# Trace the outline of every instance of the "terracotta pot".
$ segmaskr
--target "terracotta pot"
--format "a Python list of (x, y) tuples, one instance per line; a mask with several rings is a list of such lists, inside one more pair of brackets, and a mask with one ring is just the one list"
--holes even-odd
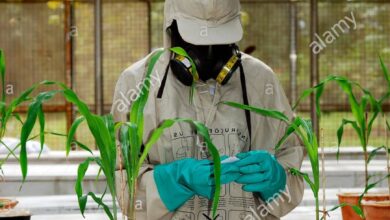
[(7, 199), (1, 198), (0, 199), (0, 211), (2, 210), (6, 210), (14, 208), (18, 203), (18, 201), (14, 200)]
[(366, 220), (389, 220), (390, 218), (390, 200), (386, 200), (388, 201), (363, 201), (362, 204), (363, 209)]
[[(358, 193), (341, 193), (343, 194), (338, 194), (339, 202), (340, 204), (343, 203), (354, 205), (357, 205), (358, 203), (359, 198), (360, 194)], [(353, 209), (349, 206), (344, 206), (346, 207), (341, 208), (343, 220), (362, 220), (359, 215), (356, 214)], [(364, 196), (364, 200), (373, 201), (384, 201), (389, 199), (389, 195), (384, 193), (369, 193)]]

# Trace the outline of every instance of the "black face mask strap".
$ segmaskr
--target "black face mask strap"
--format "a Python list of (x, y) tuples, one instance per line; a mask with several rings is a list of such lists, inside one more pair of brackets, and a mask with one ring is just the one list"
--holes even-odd
[[(243, 98), (244, 105), (249, 105), (248, 96), (247, 94), (246, 81), (244, 70), (242, 63), (240, 61), (239, 65), (240, 71), (240, 76), (241, 86), (242, 90)], [(251, 118), (250, 112), (249, 110), (245, 110), (245, 115), (248, 129), (249, 133), (249, 152), (251, 149), (251, 139), (252, 135)]]
[(168, 72), (170, 67), (169, 63), (166, 68), (166, 69), (163, 79), (161, 83), (161, 85), (158, 91), (157, 98), (160, 99), (161, 99), (163, 94), (167, 78)]

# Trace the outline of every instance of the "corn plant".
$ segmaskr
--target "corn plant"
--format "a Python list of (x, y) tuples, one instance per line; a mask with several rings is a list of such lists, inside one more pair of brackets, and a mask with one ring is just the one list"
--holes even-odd
[[(343, 92), (347, 95), (349, 103), (354, 119), (354, 120), (343, 119), (341, 124), (337, 131), (338, 149), (337, 154), (337, 158), (339, 158), (339, 151), (343, 135), (345, 125), (351, 125), (358, 136), (364, 154), (365, 174), (365, 187), (368, 187), (369, 177), (368, 172), (369, 154), (367, 148), (372, 129), (374, 122), (382, 110), (381, 107), (383, 103), (390, 95), (390, 78), (386, 67), (381, 58), (380, 60), (381, 65), (385, 79), (388, 84), (388, 90), (381, 98), (377, 99), (374, 97), (370, 91), (364, 88), (359, 84), (357, 82), (351, 81), (345, 77), (332, 75), (328, 77), (317, 85), (315, 87), (305, 90), (295, 106), (303, 99), (307, 97), (312, 93), (316, 93), (316, 98), (315, 98), (317, 109), (317, 114), (321, 116), (320, 103), (320, 99), (324, 91), (326, 85), (331, 82), (336, 82), (341, 88)], [(362, 93), (362, 97), (358, 101), (354, 88), (356, 88)]]
[(313, 178), (311, 179), (307, 173), (304, 173), (293, 167), (290, 167), (289, 170), (292, 175), (301, 176), (304, 180), (310, 187), (313, 193), (315, 199), (316, 209), (316, 220), (319, 220), (319, 198), (320, 180), (318, 154), (318, 143), (317, 138), (313, 130), (312, 125), (310, 120), (306, 120), (298, 116), (291, 120), (283, 113), (279, 111), (271, 109), (259, 108), (255, 107), (232, 102), (222, 102), (222, 103), (232, 107), (251, 111), (262, 116), (267, 117), (273, 118), (281, 121), (286, 124), (286, 129), (285, 133), (275, 146), (275, 151), (278, 151), (285, 142), (290, 135), (295, 134), (299, 137), (307, 151), (311, 166), (312, 174)]
[[(382, 111), (382, 103), (390, 97), (390, 79), (387, 68), (380, 57), (380, 62), (384, 77), (388, 86), (388, 90), (383, 96), (378, 99), (375, 98), (370, 91), (364, 88), (358, 83), (341, 76), (331, 75), (322, 81), (317, 85), (304, 91), (302, 95), (299, 98), (293, 109), (297, 106), (302, 99), (306, 98), (313, 93), (315, 93), (316, 114), (321, 117), (320, 101), (326, 85), (331, 82), (335, 82), (347, 96), (354, 120), (343, 119), (341, 124), (337, 131), (337, 139), (338, 143), (337, 148), (337, 159), (339, 159), (339, 155), (340, 147), (344, 131), (344, 127), (348, 125), (352, 126), (359, 138), (364, 155), (365, 175), (365, 187), (364, 192), (360, 195), (358, 205), (350, 204), (341, 204), (331, 209), (330, 212), (338, 208), (338, 207), (351, 206), (356, 213), (363, 218), (365, 217), (361, 208), (361, 202), (365, 194), (371, 189), (381, 182), (382, 180), (369, 184), (368, 165), (371, 160), (381, 148), (378, 148), (369, 153), (367, 149), (368, 144), (374, 122)], [(355, 89), (362, 94), (360, 101), (357, 97), (354, 89)], [(390, 176), (386, 176), (385, 179), (389, 177)]]
[(216, 177), (215, 182), (216, 187), (214, 195), (213, 208), (213, 218), (215, 217), (220, 191), (220, 161), (219, 154), (212, 142), (209, 135), (208, 130), (202, 123), (188, 119), (177, 119), (165, 120), (152, 134), (149, 140), (146, 142), (144, 152), (141, 152), (141, 147), (142, 143), (144, 118), (143, 113), (148, 96), (150, 84), (150, 76), (154, 66), (154, 64), (162, 53), (161, 51), (155, 56), (151, 58), (151, 65), (149, 65), (143, 87), (141, 91), (141, 96), (132, 104), (130, 112), (130, 121), (121, 125), (122, 128), (120, 133), (121, 147), (125, 170), (127, 175), (128, 189), (130, 193), (130, 213), (135, 213), (134, 209), (136, 181), (139, 171), (146, 158), (149, 151), (153, 145), (159, 138), (165, 129), (171, 127), (174, 123), (181, 122), (191, 123), (197, 131), (205, 140), (214, 160)]
[[(208, 148), (212, 155), (214, 163), (215, 185), (215, 190), (213, 199), (212, 214), (215, 219), (220, 193), (220, 159), (218, 151), (212, 142), (207, 129), (202, 123), (188, 119), (176, 119), (166, 120), (157, 128), (152, 133), (149, 140), (145, 144), (144, 150), (142, 151), (144, 124), (144, 117), (143, 112), (148, 98), (150, 83), (150, 78), (153, 68), (163, 51), (160, 51), (151, 58), (147, 69), (147, 73), (138, 99), (133, 102), (130, 111), (130, 120), (127, 122), (121, 122), (115, 123), (112, 114), (101, 116), (93, 114), (85, 103), (79, 99), (76, 93), (61, 83), (56, 82), (60, 89), (41, 93), (33, 100), (29, 107), (26, 122), (23, 127), (21, 133), (21, 151), (25, 153), (26, 143), (37, 120), (41, 126), (41, 131), (44, 124), (44, 118), (42, 110), (42, 106), (45, 101), (50, 100), (55, 94), (61, 94), (70, 102), (76, 106), (81, 115), (72, 125), (68, 135), (66, 146), (66, 152), (68, 154), (74, 141), (74, 135), (80, 124), (86, 122), (90, 131), (95, 139), (100, 156), (96, 156), (92, 155), (79, 165), (77, 178), (75, 188), (81, 213), (84, 214), (88, 197), (90, 197), (103, 208), (107, 216), (112, 220), (117, 220), (117, 208), (116, 201), (119, 192), (116, 191), (116, 183), (115, 174), (118, 155), (123, 159), (123, 167), (126, 173), (129, 196), (130, 209), (128, 214), (130, 219), (135, 219), (135, 213), (134, 206), (136, 195), (136, 185), (139, 172), (149, 151), (163, 133), (164, 129), (171, 127), (174, 123), (181, 122), (190, 123), (204, 139)], [(107, 186), (112, 198), (112, 211), (108, 205), (103, 202), (103, 198), (106, 193), (99, 197), (92, 192), (83, 195), (82, 183), (86, 172), (91, 162), (96, 163), (106, 178)], [(27, 174), (27, 160), (21, 164), (24, 178)], [(83, 149), (91, 151), (87, 146), (83, 145)], [(117, 141), (119, 145), (120, 150), (117, 152)]]
[[(6, 131), (7, 125), (10, 119), (15, 119), (23, 125), (24, 123), (21, 118), (19, 114), (15, 110), (21, 105), (32, 100), (31, 94), (40, 86), (52, 84), (49, 82), (45, 81), (34, 85), (23, 92), (17, 98), (13, 99), (7, 103), (6, 100), (6, 85), (5, 81), (6, 69), (5, 57), (4, 53), (0, 48), (0, 74), (2, 90), (1, 92), (0, 111), (0, 143), (8, 150), (8, 154), (0, 162), (0, 171), (2, 166), (9, 158), (11, 156), (15, 158), (21, 162), (19, 163), (25, 163), (27, 157), (25, 149), (20, 154), (20, 158), (13, 152), (20, 147), (20, 143), (12, 149), (7, 146), (2, 140), (4, 136)], [(42, 153), (45, 132), (43, 122), (41, 124), (40, 134), (27, 139), (26, 138), (26, 142), (30, 140), (35, 138), (40, 137), (41, 143), (41, 151)], [(43, 111), (39, 112), (40, 118), (42, 118), (42, 112)], [(26, 172), (26, 170), (22, 170), (22, 172)]]

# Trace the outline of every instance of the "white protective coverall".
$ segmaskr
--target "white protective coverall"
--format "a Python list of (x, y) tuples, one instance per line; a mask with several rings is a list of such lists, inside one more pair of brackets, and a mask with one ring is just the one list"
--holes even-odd
[[(197, 82), (192, 105), (189, 101), (190, 89), (177, 80), (170, 69), (167, 76), (166, 84), (161, 98), (156, 97), (170, 59), (170, 52), (166, 51), (157, 62), (152, 73), (149, 97), (145, 108), (144, 143), (155, 128), (166, 119), (179, 118), (190, 118), (205, 123), (209, 129), (210, 134), (221, 155), (233, 156), (240, 152), (248, 151), (251, 145), (251, 150), (266, 150), (274, 154), (274, 146), (285, 132), (286, 126), (283, 122), (251, 113), (252, 135), (250, 140), (244, 111), (220, 104), (215, 105), (221, 101), (230, 101), (243, 103), (243, 98), (239, 70), (237, 70), (227, 84), (223, 86), (218, 85), (213, 78), (205, 82)], [(149, 159), (143, 168), (139, 177), (139, 184), (137, 188), (137, 219), (143, 220), (172, 219), (206, 219), (202, 214), (210, 214), (210, 202), (198, 196), (193, 197), (174, 213), (170, 213), (161, 201), (153, 176), (153, 166), (189, 157), (204, 159), (208, 157), (205, 147), (198, 143), (200, 140), (189, 125), (184, 123), (179, 123), (164, 131), (162, 136), (149, 153)], [(291, 136), (288, 140), (275, 155), (279, 163), (286, 169), (287, 177), (286, 190), (276, 195), (272, 201), (263, 201), (256, 196), (241, 189), (242, 186), (234, 182), (223, 186), (219, 208), (220, 219), (227, 220), (246, 219), (264, 219), (269, 220), (278, 219), (288, 213), (299, 204), (303, 196), (304, 186), (302, 178), (290, 174), (287, 170), (291, 167), (300, 169), (304, 155), (304, 149), (296, 136)], [(246, 78), (246, 82), (249, 104), (254, 106), (279, 110), (292, 118), (293, 113), (283, 90), (276, 76), (270, 68), (259, 60), (243, 53), (242, 62)], [(141, 88), (150, 56), (150, 55), (132, 65), (123, 72), (117, 82), (113, 101), (112, 112), (116, 121), (127, 121), (128, 108), (135, 99)], [(165, 30), (172, 22), (169, 9), (166, 4), (165, 12), (164, 37), (164, 48), (170, 48), (170, 37)], [(128, 206), (128, 198), (117, 198), (123, 208)], [(117, 187), (119, 193), (121, 186), (120, 181), (121, 171), (117, 171)]]

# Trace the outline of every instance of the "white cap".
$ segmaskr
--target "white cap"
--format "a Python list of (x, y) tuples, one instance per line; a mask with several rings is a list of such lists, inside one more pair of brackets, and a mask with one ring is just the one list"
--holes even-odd
[(235, 43), (241, 40), (243, 35), (243, 31), (240, 18), (240, 10), (241, 8), (239, 0), (165, 0), (165, 29), (169, 27), (175, 19), (177, 22), (179, 32), (184, 41), (196, 45), (209, 45), (228, 44)]

